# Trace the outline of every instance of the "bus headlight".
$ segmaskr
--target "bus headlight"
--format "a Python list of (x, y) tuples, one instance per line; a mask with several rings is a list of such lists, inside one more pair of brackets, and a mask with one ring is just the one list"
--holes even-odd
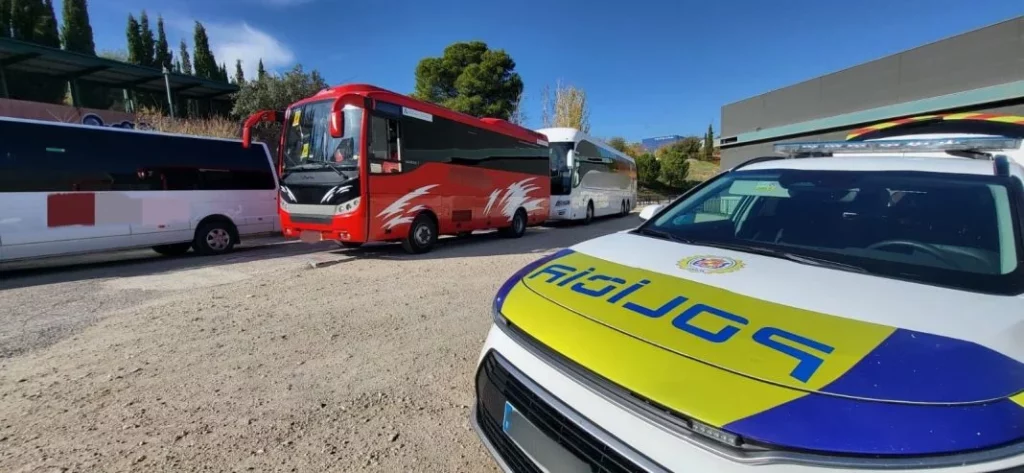
[(335, 214), (338, 215), (354, 212), (360, 205), (360, 197), (356, 197), (355, 199), (350, 200), (338, 205), (335, 210)]

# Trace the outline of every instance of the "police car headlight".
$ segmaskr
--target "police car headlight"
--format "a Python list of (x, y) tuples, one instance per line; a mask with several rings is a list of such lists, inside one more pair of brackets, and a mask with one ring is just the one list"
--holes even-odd
[(354, 212), (360, 205), (360, 197), (356, 197), (355, 199), (350, 200), (338, 205), (335, 210), (335, 214), (338, 215)]
[(507, 325), (507, 321), (502, 312), (502, 308), (506, 298), (511, 291), (521, 280), (540, 267), (549, 262), (572, 252), (572, 250), (564, 249), (552, 254), (541, 258), (525, 266), (512, 275), (499, 289), (494, 299), (492, 306), (492, 315), (495, 323), (501, 325)]

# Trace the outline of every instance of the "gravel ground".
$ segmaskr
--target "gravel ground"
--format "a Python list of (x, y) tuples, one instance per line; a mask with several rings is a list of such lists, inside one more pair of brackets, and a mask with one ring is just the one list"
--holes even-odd
[(533, 259), (576, 242), (636, 225), (640, 220), (633, 216), (580, 226), (531, 229), (523, 239), (509, 240), (487, 235), (445, 240), (433, 253), (410, 257), (394, 246), (376, 246), (354, 251), (337, 250), (334, 246), (281, 243), (253, 246), (222, 257), (154, 258), (148, 250), (0, 267), (0, 472), (99, 471), (368, 471), (493, 472), (497, 470), (468, 424), (474, 366), (490, 322), (490, 298), (508, 275)]

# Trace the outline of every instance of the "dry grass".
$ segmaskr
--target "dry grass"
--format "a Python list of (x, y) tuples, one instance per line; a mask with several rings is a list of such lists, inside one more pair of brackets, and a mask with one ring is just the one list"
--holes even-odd
[(179, 118), (171, 118), (154, 109), (145, 108), (137, 113), (138, 122), (143, 123), (156, 131), (172, 133), (232, 139), (239, 139), (241, 135), (241, 128), (239, 122), (221, 117), (214, 117), (203, 119)]
[(688, 180), (701, 182), (711, 178), (720, 172), (720, 164), (717, 162), (711, 162), (692, 159), (688, 159), (689, 167), (687, 178)]

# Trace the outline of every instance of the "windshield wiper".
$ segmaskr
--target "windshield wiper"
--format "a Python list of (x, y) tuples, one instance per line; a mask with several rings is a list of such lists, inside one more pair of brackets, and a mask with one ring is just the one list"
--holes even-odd
[(666, 231), (646, 228), (641, 228), (634, 231), (635, 233), (666, 240), (689, 244), (693, 242)]
[(724, 243), (712, 241), (697, 241), (690, 244), (707, 246), (720, 248), (772, 257), (809, 265), (860, 273), (869, 273), (866, 269), (858, 266), (826, 259), (797, 254), (781, 250), (765, 247), (731, 243)]

